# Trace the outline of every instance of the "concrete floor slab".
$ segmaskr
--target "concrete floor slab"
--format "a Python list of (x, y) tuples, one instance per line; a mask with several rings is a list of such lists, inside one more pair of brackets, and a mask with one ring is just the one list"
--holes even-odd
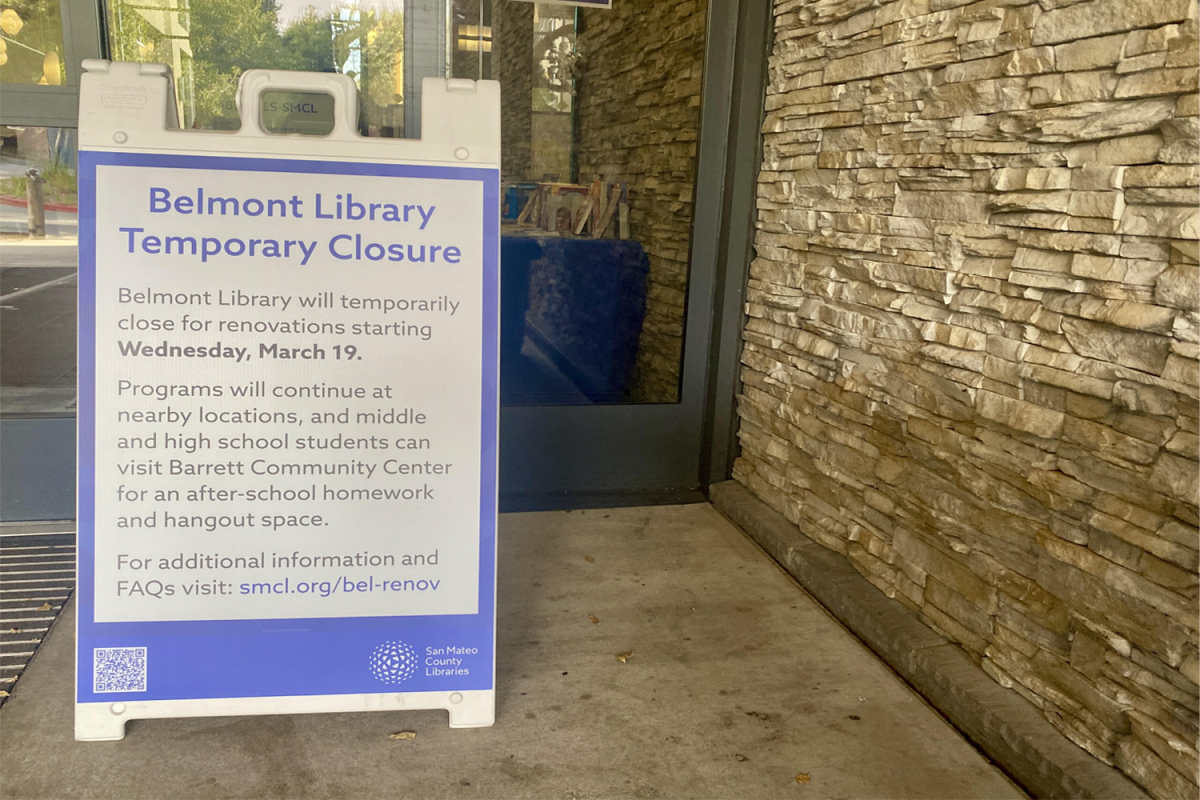
[[(46, 641), (0, 714), (3, 798), (712, 798), (1010, 798), (1024, 795), (800, 588), (755, 545), (707, 504), (502, 515), (500, 529), (497, 723), (493, 728), (450, 731), (444, 711), (133, 721), (123, 742), (79, 744), (72, 739), (73, 615), (68, 612)], [(389, 740), (389, 733), (415, 730), (414, 740)], [(625, 664), (615, 655), (633, 651)]]

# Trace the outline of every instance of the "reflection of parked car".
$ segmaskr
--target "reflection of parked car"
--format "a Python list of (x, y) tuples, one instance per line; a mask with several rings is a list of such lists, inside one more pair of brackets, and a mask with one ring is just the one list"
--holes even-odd
[(51, 138), (49, 132), (56, 129), (41, 127), (20, 127), (12, 129), (17, 132), (18, 157), (26, 161), (49, 163), (51, 150), (50, 144)]
[(8, 158), (15, 158), (18, 154), (18, 132), (23, 129), (6, 126), (0, 126), (0, 156)]

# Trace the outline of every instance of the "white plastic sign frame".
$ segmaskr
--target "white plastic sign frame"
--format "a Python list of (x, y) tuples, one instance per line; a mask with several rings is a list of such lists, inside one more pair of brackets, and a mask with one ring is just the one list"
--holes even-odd
[(523, 2), (532, 2), (545, 3), (553, 5), (563, 5), (574, 6), (607, 10), (611, 10), (612, 6), (613, 0), (519, 0)]
[[(85, 61), (79, 117), (80, 268), (79, 273), (78, 549), (75, 737), (82, 741), (123, 739), (127, 720), (143, 718), (446, 708), (451, 727), (484, 727), (494, 722), (498, 384), (500, 96), (498, 82), (425, 78), (422, 89), (422, 140), (359, 137), (356, 85), (344, 75), (250, 70), (239, 85), (239, 132), (178, 131), (170, 70), (162, 65)], [(324, 92), (334, 97), (334, 130), (326, 137), (269, 134), (260, 125), (260, 98), (264, 91)], [(300, 401), (277, 387), (322, 387)], [(199, 396), (168, 387), (209, 387)], [(415, 455), (398, 450), (403, 440), (422, 450)]]

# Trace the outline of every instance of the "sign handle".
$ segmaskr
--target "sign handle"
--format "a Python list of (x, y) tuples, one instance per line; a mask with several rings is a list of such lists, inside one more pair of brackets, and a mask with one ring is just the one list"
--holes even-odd
[(242, 73), (239, 82), (236, 103), (242, 125), (238, 135), (245, 136), (278, 138), (278, 134), (270, 134), (263, 128), (261, 116), (261, 100), (264, 93), (270, 91), (324, 93), (334, 97), (334, 129), (326, 138), (346, 141), (359, 139), (357, 128), (358, 114), (358, 89), (352, 77), (342, 74), (253, 69)]

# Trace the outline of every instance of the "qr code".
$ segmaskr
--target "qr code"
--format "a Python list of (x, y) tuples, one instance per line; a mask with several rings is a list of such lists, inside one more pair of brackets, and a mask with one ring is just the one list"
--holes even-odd
[(94, 693), (131, 692), (144, 692), (147, 688), (147, 647), (124, 647), (120, 648), (94, 648)]

